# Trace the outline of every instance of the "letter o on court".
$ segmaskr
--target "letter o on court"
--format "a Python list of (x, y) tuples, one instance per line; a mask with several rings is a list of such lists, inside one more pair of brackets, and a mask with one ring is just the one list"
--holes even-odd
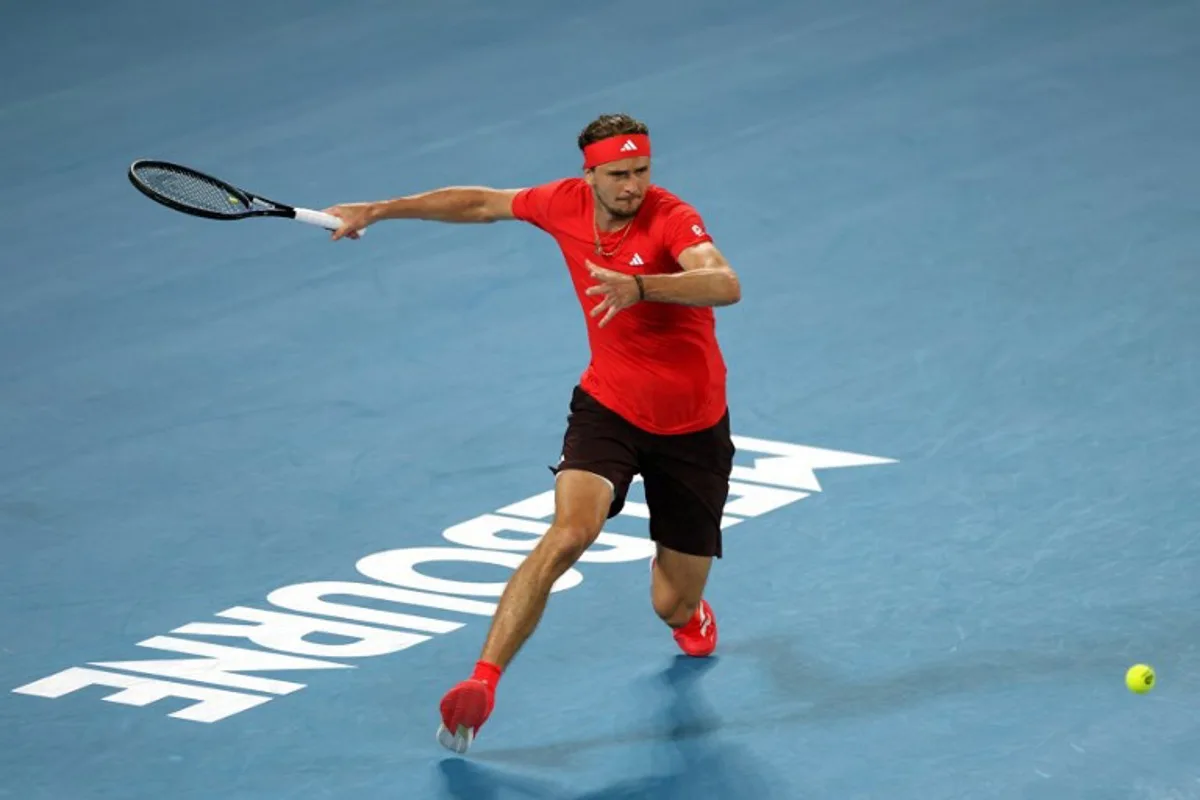
[[(458, 595), (500, 597), (505, 587), (505, 582), (475, 582), (433, 577), (417, 571), (419, 565), (438, 562), (478, 563), (507, 567), (514, 570), (524, 561), (526, 554), (521, 553), (449, 547), (423, 547), (394, 549), (365, 556), (357, 562), (356, 569), (366, 577), (388, 584), (439, 593)], [(583, 574), (571, 567), (554, 584), (551, 591), (556, 592), (575, 587), (583, 581)]]

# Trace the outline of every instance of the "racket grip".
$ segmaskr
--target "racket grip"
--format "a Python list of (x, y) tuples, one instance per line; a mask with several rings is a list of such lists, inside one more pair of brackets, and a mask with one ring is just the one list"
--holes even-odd
[[(294, 209), (296, 220), (304, 223), (324, 228), (328, 230), (335, 230), (341, 227), (343, 223), (341, 219), (333, 215), (311, 209), (301, 208)], [(363, 235), (366, 231), (359, 231), (359, 236)]]

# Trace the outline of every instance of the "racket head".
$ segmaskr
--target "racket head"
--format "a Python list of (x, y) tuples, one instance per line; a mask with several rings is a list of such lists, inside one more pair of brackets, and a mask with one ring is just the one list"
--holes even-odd
[(127, 176), (136, 189), (152, 200), (180, 212), (209, 219), (232, 220), (256, 216), (293, 217), (295, 211), (289, 207), (251, 194), (227, 182), (190, 167), (170, 162), (152, 159), (139, 159), (130, 165)]

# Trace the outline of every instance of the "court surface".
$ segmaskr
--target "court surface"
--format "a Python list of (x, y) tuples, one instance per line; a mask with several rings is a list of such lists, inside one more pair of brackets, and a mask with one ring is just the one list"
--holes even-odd
[[(1200, 556), (1194, 510), (1200, 482), (1200, 102), (1200, 5), (1182, 0), (994, 0), (521, 3), (441, 2), (73, 3), (57, 0), (8, 8), (0, 32), (0, 235), (0, 798), (589, 798), (1200, 798)], [(501, 584), (542, 529), (570, 391), (587, 359), (582, 318), (553, 241), (532, 227), (392, 223), (335, 244), (320, 230), (279, 220), (224, 224), (175, 215), (134, 192), (124, 171), (139, 156), (184, 161), (281, 200), (317, 208), (456, 184), (527, 185), (578, 171), (575, 137), (588, 119), (624, 110), (650, 122), (657, 181), (693, 202), (742, 276), (743, 302), (718, 312), (740, 465), (709, 596), (722, 626), (717, 658), (684, 660), (649, 606), (646, 521), (635, 501), (554, 594), (543, 624), (502, 681), (496, 711), (466, 759), (436, 746), (437, 700), (471, 669)], [(1125, 668), (1140, 661), (1157, 668), (1157, 688), (1140, 697), (1124, 688)]]

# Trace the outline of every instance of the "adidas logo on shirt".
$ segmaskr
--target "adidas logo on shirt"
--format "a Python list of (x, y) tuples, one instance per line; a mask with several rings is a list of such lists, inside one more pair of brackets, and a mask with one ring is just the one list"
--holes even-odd
[(635, 142), (631, 140), (627, 140), (621, 148), (621, 152), (630, 152), (635, 151), (638, 149)]
[(644, 265), (644, 261), (640, 256), (640, 254), (635, 253), (635, 254), (629, 263), (633, 266), (639, 266)]

